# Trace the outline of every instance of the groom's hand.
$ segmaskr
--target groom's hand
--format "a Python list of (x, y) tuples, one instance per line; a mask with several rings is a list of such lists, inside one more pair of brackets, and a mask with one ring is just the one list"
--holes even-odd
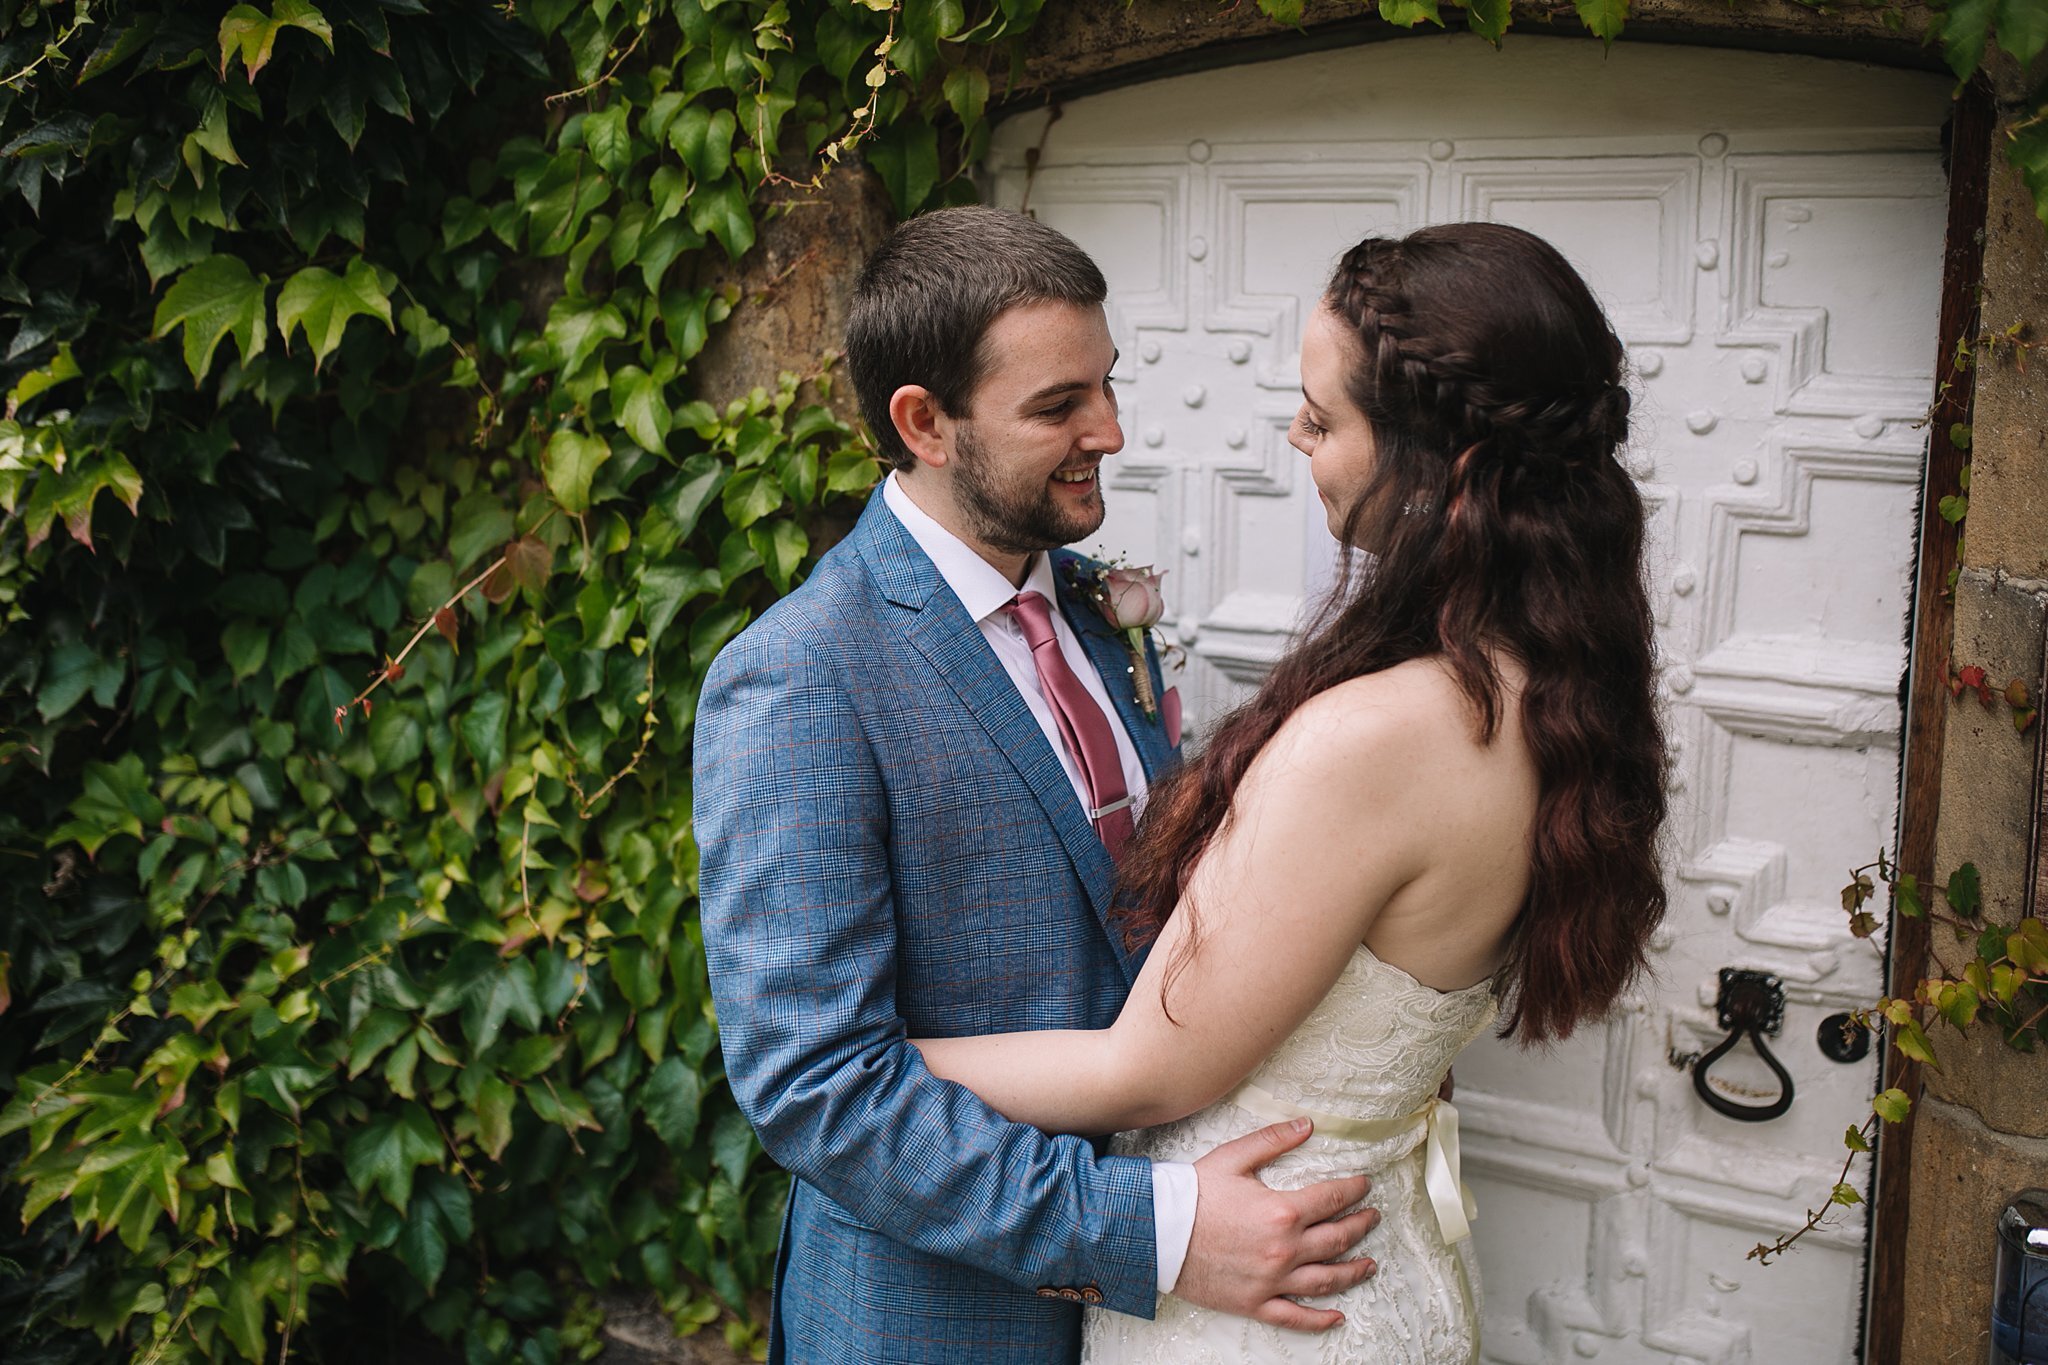
[(1325, 1331), (1344, 1321), (1341, 1312), (1306, 1307), (1285, 1296), (1320, 1296), (1338, 1293), (1360, 1284), (1377, 1270), (1372, 1258), (1338, 1261), (1379, 1223), (1379, 1212), (1368, 1208), (1338, 1217), (1366, 1196), (1371, 1182), (1363, 1176), (1324, 1182), (1296, 1191), (1273, 1191), (1258, 1178), (1257, 1170), (1305, 1141), (1312, 1131), (1306, 1119), (1273, 1125), (1219, 1147), (1193, 1164), (1199, 1180), (1195, 1223), (1187, 1256), (1172, 1293), (1189, 1302), (1284, 1328)]

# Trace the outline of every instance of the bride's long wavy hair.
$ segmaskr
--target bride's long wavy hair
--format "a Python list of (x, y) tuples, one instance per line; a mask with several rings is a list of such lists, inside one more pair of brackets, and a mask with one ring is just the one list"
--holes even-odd
[[(1608, 1008), (1643, 967), (1646, 941), (1667, 907), (1656, 847), (1665, 812), (1665, 744), (1655, 701), (1652, 617), (1644, 583), (1644, 504), (1617, 456), (1629, 426), (1623, 348), (1580, 276), (1542, 239), (1510, 226), (1464, 222), (1361, 243), (1342, 257), (1322, 301), (1356, 339), (1348, 395), (1371, 424), (1374, 472), (1343, 524), (1341, 579), (1302, 639), (1273, 670), (1255, 697), (1222, 721), (1201, 757), (1156, 787), (1122, 873), (1119, 900), (1130, 939), (1148, 943), (1182, 903), (1191, 870), (1224, 822), (1246, 769), (1277, 729), (1311, 697), (1341, 682), (1422, 656), (1441, 655), (1474, 709), (1481, 738), (1491, 743), (1499, 727), (1504, 694), (1492, 651), (1510, 654), (1525, 672), (1520, 721), (1540, 777), (1528, 894), (1494, 985), (1504, 1004), (1501, 1034), (1532, 1045), (1559, 1039)], [(1350, 546), (1375, 550), (1370, 566), (1356, 564)]]

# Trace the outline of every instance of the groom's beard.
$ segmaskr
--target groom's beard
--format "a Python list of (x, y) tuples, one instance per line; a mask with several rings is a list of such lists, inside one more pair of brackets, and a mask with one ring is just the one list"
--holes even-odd
[(1002, 481), (1003, 463), (974, 438), (969, 424), (963, 423), (958, 429), (954, 448), (956, 471), (954, 489), (959, 506), (972, 523), (980, 540), (1004, 553), (1025, 554), (1067, 546), (1097, 531), (1105, 518), (1099, 472), (1094, 492), (1079, 505), (1061, 505), (1042, 478), (1035, 485), (1021, 480), (1007, 484)]

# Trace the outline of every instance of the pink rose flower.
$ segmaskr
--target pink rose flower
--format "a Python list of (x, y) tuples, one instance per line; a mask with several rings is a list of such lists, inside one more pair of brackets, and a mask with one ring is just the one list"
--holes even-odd
[(1110, 625), (1120, 631), (1145, 630), (1157, 624), (1164, 614), (1165, 604), (1160, 585), (1164, 573), (1147, 567), (1138, 568), (1112, 567), (1102, 571), (1100, 605)]

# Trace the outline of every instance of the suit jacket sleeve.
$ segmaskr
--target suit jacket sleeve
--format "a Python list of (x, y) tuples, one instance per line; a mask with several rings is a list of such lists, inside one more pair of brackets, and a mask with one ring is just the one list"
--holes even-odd
[(742, 635), (713, 664), (696, 718), (694, 803), (703, 928), (729, 1085), (771, 1156), (875, 1230), (931, 1255), (981, 1268), (1023, 1287), (1096, 1285), (1112, 1310), (1152, 1317), (1157, 1276), (1149, 1162), (1096, 1155), (1087, 1141), (1007, 1122), (968, 1091), (929, 1074), (896, 1011), (896, 947), (886, 794), (878, 766), (842, 680), (815, 647), (769, 619)]

